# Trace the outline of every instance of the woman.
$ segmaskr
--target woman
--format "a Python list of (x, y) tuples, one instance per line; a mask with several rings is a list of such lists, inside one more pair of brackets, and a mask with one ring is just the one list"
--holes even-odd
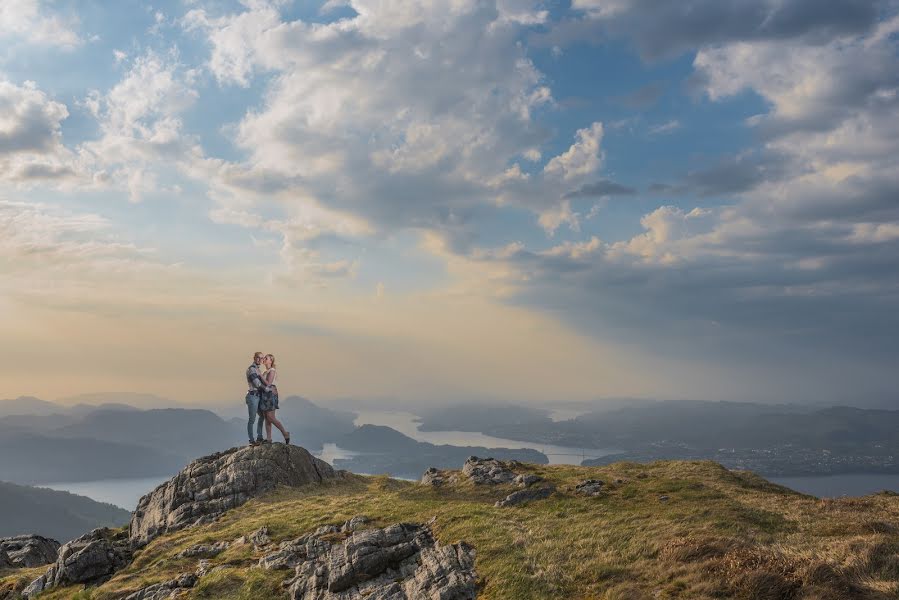
[(285, 430), (282, 424), (275, 416), (275, 410), (278, 409), (278, 391), (275, 383), (277, 379), (276, 364), (275, 357), (271, 354), (267, 354), (263, 359), (263, 364), (266, 370), (262, 377), (264, 384), (272, 389), (270, 392), (263, 392), (259, 404), (259, 411), (265, 417), (266, 443), (272, 443), (272, 424), (283, 434), (285, 444), (290, 444), (290, 433)]

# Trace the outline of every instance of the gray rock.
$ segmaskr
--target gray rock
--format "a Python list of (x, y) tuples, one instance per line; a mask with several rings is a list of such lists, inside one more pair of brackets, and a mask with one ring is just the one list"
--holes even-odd
[(56, 586), (83, 583), (90, 585), (97, 585), (107, 580), (117, 571), (129, 563), (132, 556), (132, 547), (127, 535), (123, 532), (115, 532), (107, 528), (99, 528), (65, 544), (60, 548), (57, 560), (44, 574), (32, 582), (21, 594), (26, 598), (42, 591)]
[(520, 474), (514, 478), (514, 483), (522, 487), (529, 487), (534, 484), (542, 480), (542, 477), (532, 474)]
[(593, 479), (588, 479), (583, 481), (582, 481), (575, 486), (575, 491), (577, 494), (589, 496), (598, 496), (603, 493), (604, 481)]
[(429, 467), (424, 473), (420, 481), (421, 485), (429, 485), (435, 487), (439, 487), (443, 485), (447, 482), (446, 478), (440, 470), (434, 467)]
[(339, 533), (339, 528), (334, 525), (323, 525), (316, 529), (313, 535), (318, 537), (326, 535)]
[(412, 524), (396, 524), (383, 529), (372, 529), (355, 532), (343, 542), (322, 547), (313, 555), (297, 556), (296, 561), (295, 576), (289, 583), (289, 597), (294, 600), (414, 600), (420, 599), (465, 600), (475, 599), (474, 549), (463, 542), (449, 546), (442, 546), (435, 542), (428, 527)]
[(5, 551), (0, 547), (0, 569), (10, 568), (14, 566), (13, 565), (10, 559)]
[(147, 543), (158, 535), (204, 522), (282, 485), (295, 487), (340, 477), (330, 465), (312, 456), (303, 447), (278, 444), (254, 446), (244, 446), (201, 458), (191, 463), (177, 475), (142, 498), (132, 516), (130, 527), (130, 538), (139, 546)]
[(230, 544), (226, 541), (221, 541), (211, 544), (198, 544), (190, 547), (177, 554), (175, 558), (192, 558), (196, 557), (205, 558), (210, 558), (216, 556), (228, 548)]
[(197, 584), (198, 576), (188, 573), (182, 575), (175, 579), (165, 582), (151, 585), (144, 588), (125, 597), (124, 600), (163, 600), (176, 597), (180, 590), (193, 588)]
[(541, 488), (531, 488), (517, 491), (510, 494), (502, 500), (495, 503), (494, 507), (504, 507), (517, 505), (526, 502), (536, 500), (543, 499), (551, 495), (554, 491), (554, 487), (543, 487)]
[(37, 535), (21, 535), (19, 536), (0, 538), (0, 556), (4, 551), (12, 567), (27, 568), (41, 566), (55, 562), (58, 556), (60, 545), (58, 541)]
[(256, 549), (266, 546), (271, 543), (271, 540), (268, 527), (264, 526), (249, 534), (248, 541), (253, 544)]
[(663, 502), (667, 502), (669, 500), (669, 496), (667, 495), (663, 495), (659, 496), (659, 501)]
[(356, 530), (365, 524), (369, 522), (369, 520), (366, 516), (360, 515), (356, 515), (350, 519), (345, 522), (340, 529), (341, 532), (351, 532)]
[(475, 456), (470, 456), (466, 461), (462, 469), (463, 474), (467, 476), (475, 485), (489, 485), (509, 483), (513, 482), (517, 476), (504, 462), (491, 458), (482, 459)]

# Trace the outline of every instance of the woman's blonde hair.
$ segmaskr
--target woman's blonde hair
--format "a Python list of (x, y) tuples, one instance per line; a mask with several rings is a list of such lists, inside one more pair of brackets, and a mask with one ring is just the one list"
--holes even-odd
[(271, 359), (272, 363), (271, 368), (275, 368), (276, 366), (276, 362), (275, 358), (273, 354), (266, 354), (264, 358), (264, 359), (269, 358)]

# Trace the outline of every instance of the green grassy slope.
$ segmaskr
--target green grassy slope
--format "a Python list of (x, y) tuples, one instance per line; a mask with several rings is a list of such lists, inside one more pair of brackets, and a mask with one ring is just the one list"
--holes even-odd
[[(174, 559), (177, 552), (197, 543), (233, 539), (267, 525), (275, 542), (300, 536), (324, 524), (338, 524), (359, 513), (374, 519), (373, 527), (403, 521), (424, 522), (436, 516), (435, 535), (443, 543), (465, 540), (476, 548), (480, 599), (585, 598), (638, 600), (656, 598), (886, 599), (899, 597), (899, 496), (885, 493), (856, 499), (821, 500), (776, 486), (752, 474), (727, 471), (716, 463), (663, 461), (646, 465), (620, 463), (603, 467), (524, 466), (558, 486), (556, 495), (518, 507), (496, 508), (492, 504), (514, 489), (510, 486), (476, 487), (466, 482), (439, 489), (382, 477), (354, 477), (328, 486), (281, 490), (229, 512), (217, 523), (161, 537), (139, 552), (133, 564), (102, 586), (90, 590), (60, 589), (41, 596), (48, 599), (77, 597), (106, 600), (197, 568), (197, 559)], [(233, 546), (211, 562), (226, 567), (206, 576), (184, 597), (227, 599), (285, 598), (281, 583), (290, 572), (267, 572), (253, 566), (262, 554), (244, 545)], [(575, 496), (573, 486), (585, 477), (603, 479), (610, 489), (600, 498)]]

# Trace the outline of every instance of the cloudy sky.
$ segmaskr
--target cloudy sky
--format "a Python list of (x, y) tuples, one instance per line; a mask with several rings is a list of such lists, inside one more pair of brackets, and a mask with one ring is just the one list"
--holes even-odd
[(480, 398), (553, 401), (622, 396), (883, 404), (895, 396), (899, 375), (899, 6), (892, 0), (682, 0), (329, 0), (106, 2), (98, 0), (0, 0), (0, 398), (28, 394), (50, 398), (106, 390), (140, 391), (200, 403), (240, 398), (243, 369), (254, 349), (277, 354), (284, 391), (314, 398), (396, 398), (412, 402)]

